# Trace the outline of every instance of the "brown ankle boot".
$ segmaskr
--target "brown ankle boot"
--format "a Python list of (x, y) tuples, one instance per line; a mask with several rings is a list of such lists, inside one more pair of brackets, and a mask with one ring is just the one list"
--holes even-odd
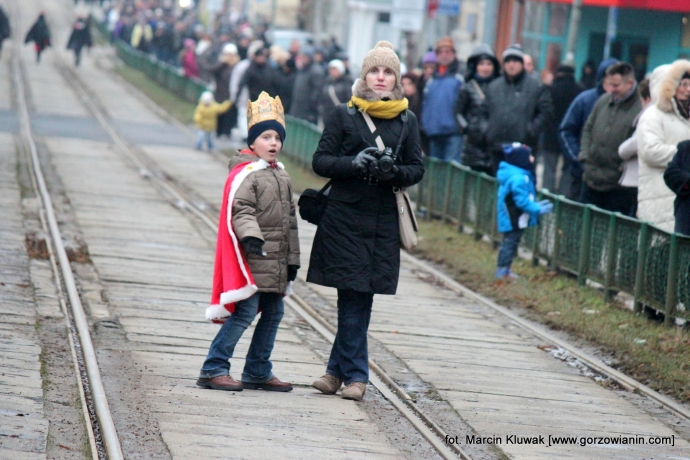
[(242, 391), (243, 387), (242, 383), (235, 380), (229, 375), (225, 375), (223, 376), (219, 376), (212, 378), (204, 378), (200, 377), (196, 382), (197, 386), (204, 388), (211, 389), (227, 391)]
[(366, 391), (366, 383), (362, 382), (353, 382), (346, 386), (341, 393), (342, 398), (357, 401), (361, 401)]
[(333, 395), (339, 390), (342, 385), (342, 381), (334, 376), (329, 374), (326, 374), (321, 377), (313, 382), (311, 386), (317, 389), (323, 393), (329, 395)]

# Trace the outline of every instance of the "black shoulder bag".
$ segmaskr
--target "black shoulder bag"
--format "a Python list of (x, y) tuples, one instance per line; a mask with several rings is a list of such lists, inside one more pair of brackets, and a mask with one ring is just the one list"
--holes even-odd
[(331, 188), (332, 179), (325, 184), (323, 188), (319, 190), (311, 189), (307, 189), (303, 192), (298, 201), (299, 213), (302, 219), (308, 222), (318, 226), (323, 215), (327, 202), (329, 189)]

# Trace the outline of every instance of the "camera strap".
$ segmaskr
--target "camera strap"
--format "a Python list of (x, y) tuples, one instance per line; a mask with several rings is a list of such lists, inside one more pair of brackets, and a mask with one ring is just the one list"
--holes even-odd
[[(406, 133), (407, 125), (407, 111), (405, 111), (401, 114), (401, 118), (403, 123), (403, 128), (394, 153), (394, 154), (397, 159), (399, 152), (400, 148)], [(368, 127), (372, 134), (374, 134), (376, 130), (376, 126), (370, 116), (365, 112), (360, 112), (362, 115)], [(375, 139), (376, 146), (382, 152), (386, 147), (382, 140), (379, 134)]]

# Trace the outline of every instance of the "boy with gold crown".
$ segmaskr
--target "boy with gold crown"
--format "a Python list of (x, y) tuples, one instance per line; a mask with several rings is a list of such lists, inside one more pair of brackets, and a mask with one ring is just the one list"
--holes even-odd
[[(220, 215), (211, 304), (206, 311), (206, 319), (222, 325), (212, 344), (196, 385), (205, 388), (230, 391), (253, 389), (285, 392), (293, 390), (290, 383), (281, 381), (273, 375), (270, 357), (284, 311), (283, 296), (289, 293), (300, 265), (298, 230), (290, 179), (282, 164), (276, 161), (286, 135), (283, 107), (279, 97), (272, 98), (263, 91), (257, 101), (247, 103), (248, 147), (228, 162), (230, 171), (225, 187)], [(229, 375), (231, 358), (237, 342), (259, 311), (261, 315), (254, 331), (240, 383)]]

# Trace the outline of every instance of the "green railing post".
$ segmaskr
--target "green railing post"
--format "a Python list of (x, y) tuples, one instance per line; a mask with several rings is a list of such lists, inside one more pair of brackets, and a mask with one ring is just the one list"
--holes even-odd
[(474, 236), (475, 240), (479, 240), (482, 238), (481, 227), (481, 217), (480, 204), (482, 203), (481, 198), (481, 182), (482, 178), (480, 175), (475, 175), (474, 200), (476, 215), (474, 226)]
[[(539, 262), (539, 252), (538, 250), (539, 246), (541, 222), (539, 218), (537, 226), (533, 227), (534, 237), (531, 248), (532, 252), (532, 266), (538, 266)], [(542, 192), (540, 190), (537, 194), (537, 201), (542, 200), (543, 196)]]
[(560, 198), (557, 197), (554, 204), (554, 230), (553, 239), (554, 237), (553, 253), (549, 265), (551, 269), (558, 270), (558, 254), (559, 256), (561, 238), (560, 233), (560, 229), (562, 222), (562, 207)]
[(452, 176), (454, 167), (452, 163), (445, 163), (444, 165), (446, 169), (445, 182), (444, 198), (442, 212), (442, 218), (444, 222), (448, 220), (449, 216), (448, 215), (452, 186)]
[(427, 211), (425, 215), (425, 220), (431, 220), (432, 209), (431, 207), (433, 196), (433, 185), (435, 165), (436, 162), (432, 159), (429, 163), (428, 171), (427, 176), (428, 174), (428, 188), (426, 191), (426, 205)]
[(618, 219), (616, 215), (618, 213), (611, 213), (609, 222), (609, 226), (607, 240), (607, 250), (605, 276), (605, 299), (607, 302), (612, 300), (614, 296), (614, 292), (612, 289), (615, 283), (616, 260), (617, 246), (617, 233)]
[(591, 217), (592, 209), (591, 205), (586, 205), (583, 209), (583, 221), (579, 255), (578, 266), (578, 282), (579, 286), (584, 286), (586, 283), (589, 260), (591, 233)]
[(458, 231), (463, 234), (464, 228), (466, 208), (466, 200), (465, 191), (467, 184), (467, 179), (468, 171), (464, 168), (461, 173), (460, 182), (460, 191), (461, 189), (459, 200), (460, 201), (458, 209)]
[(498, 181), (494, 181), (494, 195), (495, 199), (494, 204), (492, 208), (491, 221), (491, 234), (492, 245), (494, 249), (498, 249), (500, 242), (500, 235), (498, 231), (497, 224), (497, 218), (498, 220), (497, 211), (497, 205), (499, 184)]
[(676, 232), (671, 235), (667, 281), (665, 313), (665, 325), (670, 326), (674, 324), (674, 315), (677, 302), (677, 297), (678, 267), (679, 263), (678, 258), (678, 242)]
[(644, 292), (644, 279), (649, 242), (649, 226), (647, 222), (642, 222), (638, 240), (638, 254), (634, 290), (634, 312), (638, 314), (642, 312), (643, 304), (641, 300)]

